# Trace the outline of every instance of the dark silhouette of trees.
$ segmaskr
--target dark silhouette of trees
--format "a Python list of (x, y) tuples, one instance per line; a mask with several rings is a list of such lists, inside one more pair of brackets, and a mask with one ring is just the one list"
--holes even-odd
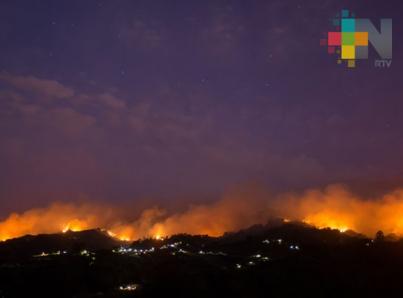
[(384, 231), (378, 231), (375, 236), (375, 241), (378, 242), (383, 242), (385, 240), (385, 236), (383, 232)]

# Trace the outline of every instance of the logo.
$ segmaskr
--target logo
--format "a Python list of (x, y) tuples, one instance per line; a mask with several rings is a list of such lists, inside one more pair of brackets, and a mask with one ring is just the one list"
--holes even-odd
[(354, 14), (344, 8), (339, 15), (338, 13), (335, 18), (331, 19), (331, 22), (334, 27), (333, 31), (327, 32), (327, 37), (320, 40), (320, 45), (327, 47), (328, 54), (335, 56), (338, 64), (346, 64), (348, 68), (355, 68), (357, 64), (357, 60), (364, 60), (369, 58), (369, 46), (370, 44), (380, 58), (374, 60), (374, 66), (381, 68), (390, 68), (392, 61), (392, 19), (380, 19), (380, 25), (379, 29), (372, 23), (370, 19), (356, 18)]

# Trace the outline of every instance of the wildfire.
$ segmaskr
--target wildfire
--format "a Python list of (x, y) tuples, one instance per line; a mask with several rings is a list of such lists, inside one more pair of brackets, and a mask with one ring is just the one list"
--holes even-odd
[(165, 239), (159, 234), (158, 234), (154, 236), (154, 239), (161, 241)]
[(120, 239), (119, 240), (128, 242), (134, 240), (128, 237), (123, 235), (124, 236), (117, 236), (116, 238)]
[(326, 222), (327, 221), (322, 221), (321, 220), (322, 224), (315, 223), (315, 221), (304, 219), (303, 222), (316, 227), (320, 229), (324, 229), (328, 228), (340, 231), (342, 233), (343, 233), (351, 229), (347, 226), (342, 224), (336, 223), (334, 221), (330, 220)]
[(163, 238), (164, 232), (163, 225), (159, 224), (156, 224), (153, 229), (152, 234), (154, 239), (157, 240), (161, 241), (164, 240), (164, 236)]
[(86, 229), (88, 229), (88, 225), (85, 221), (77, 219), (74, 219), (66, 224), (62, 230), (63, 233), (65, 233), (69, 231), (76, 232), (82, 231)]
[(403, 237), (403, 190), (397, 190), (379, 198), (370, 200), (356, 196), (341, 186), (332, 186), (322, 190), (313, 190), (300, 194), (287, 194), (272, 198), (266, 194), (260, 196), (254, 192), (245, 192), (231, 193), (215, 203), (191, 206), (183, 212), (170, 214), (158, 208), (145, 209), (137, 218), (124, 220), (110, 206), (100, 206), (92, 204), (79, 205), (55, 203), (46, 208), (34, 209), (19, 214), (13, 213), (0, 223), (0, 241), (29, 234), (52, 233), (75, 231), (81, 231), (86, 229), (103, 228), (109, 236), (125, 241), (132, 241), (140, 238), (149, 237), (162, 241), (167, 236), (179, 233), (200, 234), (215, 236), (219, 236), (228, 231), (234, 231), (257, 224), (265, 224), (271, 216), (284, 218), (284, 222), (295, 221), (302, 221), (320, 228), (332, 228), (343, 232), (351, 230), (371, 236), (381, 229), (385, 234), (394, 233)]
[(115, 238), (121, 241), (125, 241), (127, 242), (135, 240), (136, 239), (131, 238), (126, 235), (120, 234), (118, 234), (110, 230), (104, 229), (102, 230), (107, 233), (110, 237)]
[(351, 226), (353, 226), (352, 220), (349, 215), (346, 215), (345, 213), (326, 210), (322, 210), (314, 214), (310, 214), (301, 221), (311, 225), (315, 226), (320, 229), (329, 228), (338, 230), (341, 232), (345, 232), (350, 229)]

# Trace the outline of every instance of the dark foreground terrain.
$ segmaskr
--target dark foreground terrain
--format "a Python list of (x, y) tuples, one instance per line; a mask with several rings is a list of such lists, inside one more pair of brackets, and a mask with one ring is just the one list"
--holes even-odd
[(128, 244), (116, 241), (100, 230), (50, 235), (28, 236), (0, 243), (0, 297), (401, 297), (403, 293), (403, 242), (399, 240), (390, 241), (379, 234), (376, 239), (369, 239), (357, 234), (327, 229), (320, 230), (297, 223), (286, 223), (255, 227), (218, 238), (202, 236), (176, 235), (163, 240), (148, 239)]

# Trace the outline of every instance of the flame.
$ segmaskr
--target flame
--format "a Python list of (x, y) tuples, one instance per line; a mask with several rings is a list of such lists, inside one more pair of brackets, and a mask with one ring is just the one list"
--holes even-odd
[(134, 240), (126, 236), (122, 235), (123, 236), (117, 236), (117, 237), (119, 240), (128, 242)]
[(111, 231), (109, 230), (107, 230), (107, 234), (111, 237), (117, 237), (117, 235)]
[(337, 230), (343, 233), (347, 231), (348, 230), (352, 230), (347, 226), (342, 224), (334, 221), (330, 219), (319, 219), (321, 220), (313, 219), (304, 219), (303, 222), (316, 227), (320, 229), (324, 229), (328, 228), (332, 229)]
[(164, 240), (164, 232), (163, 225), (159, 224), (156, 224), (153, 229), (152, 233), (153, 237), (151, 238), (154, 238), (156, 240), (160, 240), (160, 241)]
[(83, 230), (97, 228), (103, 228), (108, 235), (124, 241), (132, 241), (140, 238), (149, 237), (159, 240), (176, 233), (201, 234), (215, 236), (219, 236), (228, 231), (235, 231), (256, 224), (265, 224), (269, 218), (274, 216), (284, 218), (284, 222), (298, 220), (315, 226), (319, 228), (332, 228), (343, 232), (351, 230), (372, 236), (379, 230), (383, 230), (385, 234), (393, 233), (397, 235), (403, 236), (403, 189), (395, 190), (381, 197), (368, 199), (357, 196), (344, 187), (335, 185), (322, 189), (311, 190), (298, 194), (282, 194), (274, 197), (261, 190), (243, 189), (230, 192), (221, 199), (213, 203), (190, 206), (182, 212), (169, 213), (159, 208), (152, 208), (146, 209), (134, 218), (119, 216), (127, 209), (95, 204), (71, 204), (55, 203), (46, 208), (39, 208), (20, 213), (13, 213), (0, 222), (0, 240), (5, 240), (29, 234), (52, 233)]
[(110, 237), (118, 239), (122, 241), (126, 241), (126, 242), (134, 240), (135, 239), (130, 238), (126, 235), (122, 234), (118, 234), (110, 230), (106, 230), (106, 232)]
[(301, 195), (284, 195), (281, 197), (282, 201), (278, 206), (282, 213), (320, 228), (332, 228), (344, 232), (348, 230), (353, 230), (364, 234), (368, 236), (373, 236), (378, 230), (382, 230), (387, 234), (392, 233), (398, 235), (403, 236), (403, 189), (398, 189), (378, 198), (367, 199), (355, 195), (342, 186), (338, 185), (333, 185), (321, 190), (309, 190)]
[(29, 210), (20, 214), (14, 212), (4, 220), (0, 222), (0, 240), (5, 240), (18, 237), (29, 234), (54, 233), (72, 231), (79, 231), (92, 228), (107, 226), (107, 224), (113, 217), (110, 211), (103, 206), (88, 204), (77, 205), (69, 204), (55, 203), (46, 208), (38, 208)]
[(74, 219), (70, 221), (63, 227), (62, 232), (65, 233), (69, 231), (76, 232), (82, 231), (86, 229), (88, 229), (88, 225), (86, 221), (84, 220)]

